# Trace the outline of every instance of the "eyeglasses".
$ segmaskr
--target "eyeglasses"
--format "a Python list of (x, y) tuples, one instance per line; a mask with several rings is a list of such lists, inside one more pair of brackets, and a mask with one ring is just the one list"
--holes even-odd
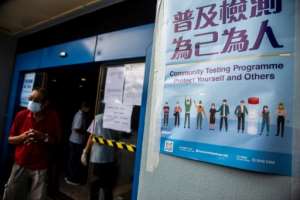
[(29, 95), (28, 100), (31, 101), (38, 103), (41, 103), (42, 101), (42, 99), (37, 97), (31, 96), (30, 97)]

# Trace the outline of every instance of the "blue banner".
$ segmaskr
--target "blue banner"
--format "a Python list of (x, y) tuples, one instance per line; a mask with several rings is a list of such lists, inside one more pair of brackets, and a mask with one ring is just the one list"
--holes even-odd
[(265, 1), (256, 0), (186, 1), (173, 0), (167, 1), (167, 27), (167, 39), (164, 93), (161, 118), (161, 153), (248, 170), (285, 175), (291, 175), (293, 126), (292, 112), (293, 108), (293, 80), (294, 64), (293, 60), (294, 44), (294, 1), (269, 0)]

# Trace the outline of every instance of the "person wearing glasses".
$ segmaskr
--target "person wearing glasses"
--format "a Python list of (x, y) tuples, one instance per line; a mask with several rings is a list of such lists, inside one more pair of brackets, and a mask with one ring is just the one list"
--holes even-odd
[(56, 144), (59, 139), (60, 125), (57, 113), (47, 108), (48, 102), (47, 90), (43, 89), (34, 89), (29, 98), (29, 102), (27, 108), (17, 113), (9, 133), (8, 142), (15, 147), (14, 162), (10, 176), (4, 190), (3, 200), (14, 200), (27, 199), (42, 200), (46, 199), (47, 179), (47, 174), (49, 154), (49, 145)]

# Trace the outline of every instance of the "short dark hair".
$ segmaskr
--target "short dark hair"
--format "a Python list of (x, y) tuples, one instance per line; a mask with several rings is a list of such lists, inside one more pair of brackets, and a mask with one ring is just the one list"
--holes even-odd
[(41, 103), (45, 103), (48, 99), (49, 101), (49, 96), (48, 91), (44, 88), (34, 88), (33, 91), (36, 91), (41, 94), (42, 97), (41, 102)]
[(81, 106), (81, 108), (85, 107), (86, 108), (90, 108), (90, 103), (86, 101), (82, 101)]

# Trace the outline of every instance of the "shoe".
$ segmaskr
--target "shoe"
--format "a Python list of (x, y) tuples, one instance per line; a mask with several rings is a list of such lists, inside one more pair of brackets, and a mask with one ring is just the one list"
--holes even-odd
[(67, 184), (75, 186), (79, 186), (81, 184), (79, 183), (73, 182), (67, 179), (69, 178), (65, 177), (64, 179)]

